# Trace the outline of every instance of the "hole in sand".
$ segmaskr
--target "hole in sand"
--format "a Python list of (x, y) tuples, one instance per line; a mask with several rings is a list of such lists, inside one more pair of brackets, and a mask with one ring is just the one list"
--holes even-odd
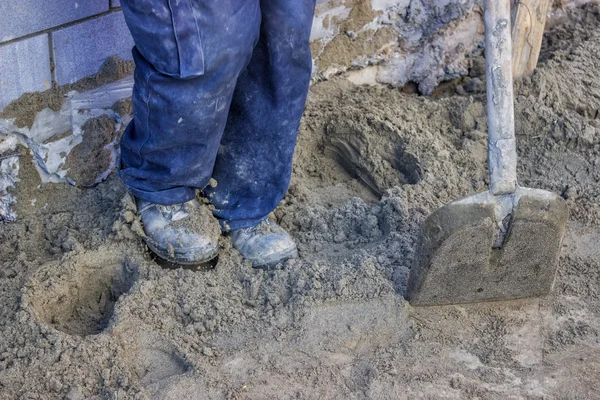
[(483, 292), (484, 289), (483, 288), (479, 288), (478, 287), (477, 292)]
[(336, 139), (332, 139), (330, 145), (325, 148), (325, 155), (330, 157), (348, 173), (353, 179), (358, 179), (379, 198), (382, 194), (382, 192), (371, 175), (361, 163), (359, 145), (350, 141)]
[(137, 277), (137, 265), (129, 258), (117, 255), (109, 250), (90, 252), (79, 255), (67, 255), (58, 262), (54, 262), (44, 265), (32, 279), (28, 286), (30, 290), (27, 297), (30, 302), (34, 312), (40, 320), (65, 333), (83, 336), (100, 333), (108, 326), (118, 299), (131, 288)]
[(402, 175), (403, 180), (406, 183), (413, 185), (420, 182), (422, 173), (420, 163), (416, 156), (406, 151), (404, 145), (401, 144), (397, 146), (395, 157), (392, 164)]
[[(402, 142), (394, 142), (390, 140), (387, 144), (377, 147), (369, 144), (356, 137), (345, 138), (333, 138), (325, 148), (325, 155), (331, 158), (336, 162), (353, 178), (358, 179), (376, 195), (380, 198), (384, 191), (395, 185), (408, 184), (413, 185), (419, 183), (422, 178), (422, 169), (418, 158), (406, 150), (406, 144)], [(373, 153), (370, 158), (363, 155)]]

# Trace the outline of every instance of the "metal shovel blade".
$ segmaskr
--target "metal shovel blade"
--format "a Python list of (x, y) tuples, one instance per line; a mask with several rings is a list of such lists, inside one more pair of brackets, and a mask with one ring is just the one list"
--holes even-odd
[[(501, 300), (547, 295), (552, 289), (557, 268), (561, 244), (568, 218), (568, 209), (565, 201), (559, 196), (550, 192), (536, 189), (518, 188), (514, 194), (505, 196), (495, 196), (488, 192), (479, 193), (450, 203), (437, 210), (427, 218), (422, 229), (421, 242), (417, 248), (409, 279), (406, 297), (412, 305), (439, 305)], [(503, 221), (497, 221), (498, 210), (505, 201), (512, 202), (512, 213)], [(498, 243), (498, 233), (504, 222), (506, 230)]]

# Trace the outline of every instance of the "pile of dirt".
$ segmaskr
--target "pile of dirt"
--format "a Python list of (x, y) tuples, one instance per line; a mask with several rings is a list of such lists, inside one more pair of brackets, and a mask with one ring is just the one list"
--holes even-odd
[[(560, 192), (570, 205), (571, 215), (554, 292), (548, 298), (476, 305), (412, 308), (402, 299), (421, 222), (432, 210), (452, 200), (487, 188), (485, 96), (480, 87), (438, 99), (406, 94), (394, 89), (354, 86), (342, 78), (312, 86), (299, 138), (290, 191), (272, 215), (298, 242), (301, 257), (276, 270), (256, 270), (232, 248), (227, 237), (220, 238), (221, 254), (216, 267), (203, 272), (163, 269), (154, 261), (135, 233), (140, 228), (127, 203), (123, 186), (115, 174), (90, 190), (58, 183), (41, 186), (29, 155), (21, 156), (21, 170), (16, 189), (18, 222), (0, 228), (0, 295), (0, 392), (5, 398), (214, 399), (346, 398), (567, 399), (598, 397), (600, 306), (600, 184), (600, 133), (597, 116), (600, 105), (600, 86), (595, 78), (600, 50), (600, 27), (592, 24), (581, 27), (590, 34), (570, 51), (569, 57), (547, 57), (533, 76), (515, 84), (520, 184)], [(576, 19), (577, 24), (589, 23), (589, 19)], [(470, 79), (484, 79), (474, 71)]]
[(82, 127), (82, 142), (75, 146), (66, 158), (66, 165), (68, 169), (67, 177), (79, 186), (86, 187), (92, 186), (98, 182), (98, 176), (107, 175), (115, 164), (110, 146), (116, 144), (120, 135), (115, 130), (115, 123), (113, 119), (107, 115), (103, 115), (99, 117), (89, 119)]
[(600, 10), (597, 4), (592, 2), (577, 8), (568, 9), (566, 13), (563, 7), (556, 4), (553, 6), (555, 15), (547, 21), (546, 26), (547, 33), (543, 37), (542, 46), (539, 61), (544, 62), (551, 58), (558, 59), (562, 59), (567, 58), (572, 51), (596, 34), (593, 29), (588, 28), (600, 24)]

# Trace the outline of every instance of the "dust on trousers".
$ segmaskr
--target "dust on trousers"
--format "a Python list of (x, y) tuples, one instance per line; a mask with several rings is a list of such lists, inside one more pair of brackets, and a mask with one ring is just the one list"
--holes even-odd
[[(121, 0), (125, 18), (135, 42), (133, 54), (136, 65), (133, 95), (133, 119), (122, 136), (120, 176), (132, 194), (150, 202), (167, 205), (185, 202), (194, 198), (196, 189), (202, 189), (216, 209), (214, 213), (226, 230), (250, 227), (265, 219), (281, 200), (288, 188), (297, 133), (310, 81), (312, 62), (309, 45), (309, 38), (316, 0)], [(216, 187), (206, 186), (212, 176), (217, 182)]]

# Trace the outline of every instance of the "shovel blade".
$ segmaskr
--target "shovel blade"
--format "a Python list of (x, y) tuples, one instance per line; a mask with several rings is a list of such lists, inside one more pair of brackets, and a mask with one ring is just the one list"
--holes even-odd
[(409, 279), (406, 296), (412, 305), (423, 306), (504, 300), (547, 295), (552, 289), (557, 269), (561, 245), (568, 218), (568, 209), (565, 201), (556, 194), (542, 190), (519, 188), (515, 194), (509, 227), (501, 247), (493, 248), (497, 226), (495, 218), (498, 199), (488, 192), (466, 197), (444, 206), (433, 213), (425, 221)]

